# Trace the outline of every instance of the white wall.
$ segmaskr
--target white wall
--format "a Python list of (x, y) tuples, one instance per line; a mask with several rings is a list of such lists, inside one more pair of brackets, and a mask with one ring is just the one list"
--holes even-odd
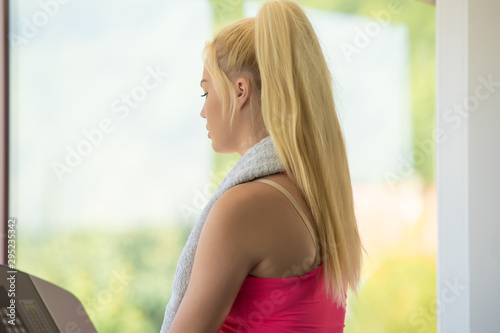
[(499, 332), (500, 326), (500, 116), (500, 2), (492, 0), (437, 0), (436, 20), (437, 64), (437, 125), (440, 135), (436, 137), (437, 146), (438, 226), (438, 296), (437, 300), (438, 332), (445, 333), (478, 332), (482, 333)]

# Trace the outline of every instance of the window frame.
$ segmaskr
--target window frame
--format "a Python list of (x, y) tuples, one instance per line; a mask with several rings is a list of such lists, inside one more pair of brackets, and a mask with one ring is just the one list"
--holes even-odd
[(9, 1), (5, 0), (0, 7), (0, 33), (2, 37), (1, 41), (0, 60), (0, 78), (1, 82), (0, 95), (0, 105), (1, 110), (0, 123), (1, 132), (0, 141), (0, 186), (1, 190), (0, 195), (0, 213), (2, 217), (1, 225), (2, 235), (0, 239), (0, 248), (1, 264), (7, 264), (7, 252), (6, 248), (7, 244), (8, 225), (9, 189), (9, 184), (8, 180), (9, 172), (9, 98), (9, 46), (8, 38), (9, 16)]

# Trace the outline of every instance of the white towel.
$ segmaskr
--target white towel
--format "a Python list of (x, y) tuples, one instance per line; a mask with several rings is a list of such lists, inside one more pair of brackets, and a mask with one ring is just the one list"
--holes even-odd
[(245, 152), (231, 169), (219, 185), (214, 194), (202, 212), (198, 220), (193, 228), (181, 253), (174, 278), (171, 297), (166, 307), (164, 319), (160, 333), (167, 333), (171, 326), (172, 322), (187, 288), (192, 268), (195, 253), (202, 228), (210, 210), (217, 199), (227, 190), (235, 185), (253, 180), (253, 179), (283, 171), (286, 171), (273, 144), (272, 137), (268, 135)]

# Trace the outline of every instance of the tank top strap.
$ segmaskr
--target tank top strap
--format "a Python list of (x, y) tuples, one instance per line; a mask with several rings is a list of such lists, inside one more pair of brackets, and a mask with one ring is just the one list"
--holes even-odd
[(291, 195), (289, 191), (279, 184), (273, 181), (266, 179), (257, 179), (252, 182), (262, 182), (270, 185), (279, 190), (283, 194), (287, 197), (287, 198), (292, 204), (298, 212), (303, 220), (312, 238), (313, 242), (315, 246), (315, 251), (314, 266), (317, 267), (319, 263), (318, 262), (319, 247), (317, 242), (316, 235), (310, 221), (300, 205), (298, 203), (296, 199)]

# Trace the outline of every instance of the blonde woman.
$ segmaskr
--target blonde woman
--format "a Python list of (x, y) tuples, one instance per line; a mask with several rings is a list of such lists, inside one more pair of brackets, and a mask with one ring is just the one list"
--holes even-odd
[(242, 155), (266, 137), (270, 136), (286, 171), (270, 174), (229, 188), (213, 205), (205, 222), (198, 242), (187, 289), (168, 331), (172, 333), (247, 332), (343, 332), (347, 290), (356, 290), (360, 276), (363, 250), (355, 218), (350, 177), (343, 135), (336, 115), (330, 73), (313, 27), (302, 8), (292, 1), (272, 1), (263, 3), (256, 17), (243, 19), (222, 29), (204, 49), (204, 67), (201, 84), (206, 99), (200, 115), (207, 120), (208, 135), (216, 152), (224, 154), (238, 153)]

